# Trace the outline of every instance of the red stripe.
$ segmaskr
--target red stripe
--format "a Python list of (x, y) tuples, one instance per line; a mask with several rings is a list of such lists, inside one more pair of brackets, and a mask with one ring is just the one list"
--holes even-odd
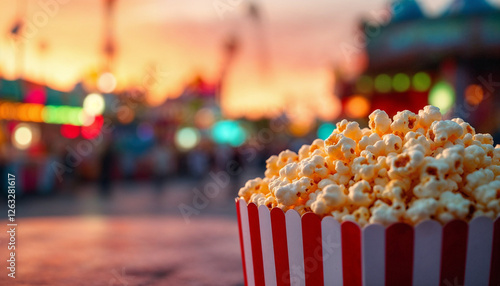
[(303, 249), (304, 255), (304, 269), (306, 286), (312, 285), (313, 286), (320, 286), (324, 285), (322, 249), (321, 220), (318, 215), (311, 213), (307, 213), (302, 216)]
[(489, 285), (500, 285), (500, 218), (497, 218), (494, 224), (493, 241), (493, 245), (491, 261), (491, 263)]
[(252, 203), (248, 204), (248, 209), (249, 225), (251, 240), (252, 254), (254, 269), (255, 285), (265, 285), (262, 250), (260, 230), (259, 217), (258, 209), (256, 205)]
[(352, 222), (346, 221), (341, 224), (342, 249), (342, 253), (343, 275), (344, 286), (362, 286), (361, 261), (361, 231), (358, 225)]
[(245, 285), (248, 285), (248, 283), (246, 271), (245, 259), (244, 250), (243, 237), (241, 221), (240, 208), (239, 200), (237, 198), (236, 201), (236, 205), (238, 224), (239, 233), (240, 243), (241, 253), (242, 261), (243, 273), (244, 277), (244, 281)]
[(463, 285), (464, 281), (466, 257), (468, 226), (466, 222), (459, 220), (455, 220), (446, 224), (443, 229), (442, 251), (440, 285)]
[(413, 260), (414, 230), (410, 225), (403, 223), (396, 223), (386, 228), (385, 262), (386, 266), (385, 273), (385, 285), (389, 286), (394, 285), (412, 285)]
[(271, 223), (273, 239), (274, 256), (275, 262), (277, 285), (279, 286), (286, 285), (290, 285), (290, 280), (289, 261), (287, 245), (286, 226), (286, 221), (284, 212), (278, 208), (273, 208), (271, 211)]

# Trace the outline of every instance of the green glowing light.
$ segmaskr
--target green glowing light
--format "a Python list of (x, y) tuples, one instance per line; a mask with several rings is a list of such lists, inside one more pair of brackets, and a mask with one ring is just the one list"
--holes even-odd
[(406, 74), (402, 73), (399, 73), (394, 76), (392, 84), (395, 91), (396, 90), (398, 92), (403, 92), (408, 90), (410, 86), (410, 79)]
[(383, 93), (389, 92), (391, 89), (391, 79), (389, 75), (385, 74), (379, 74), (375, 79), (375, 88), (378, 92)]
[(429, 93), (429, 104), (433, 105), (439, 108), (442, 114), (447, 113), (453, 106), (455, 102), (455, 92), (452, 86), (446, 82), (442, 81), (435, 84), (432, 88)]
[(428, 90), (431, 84), (431, 79), (429, 75), (427, 73), (423, 72), (417, 72), (413, 77), (413, 86), (416, 91), (418, 91), (422, 92)]
[(373, 88), (373, 80), (370, 76), (364, 75), (362, 77), (361, 75), (356, 83), (356, 88), (358, 92), (366, 94), (370, 94), (372, 92)]

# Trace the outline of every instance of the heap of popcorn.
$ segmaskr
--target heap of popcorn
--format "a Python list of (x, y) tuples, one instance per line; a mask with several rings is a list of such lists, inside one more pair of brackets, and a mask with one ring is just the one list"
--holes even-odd
[(398, 113), (391, 119), (384, 111), (376, 110), (369, 116), (369, 128), (361, 128), (357, 122), (342, 120), (326, 140), (316, 139), (309, 145), (303, 145), (297, 153), (287, 150), (268, 159), (264, 178), (249, 180), (239, 192), (239, 197), (246, 201), (272, 208), (277, 207), (285, 211), (293, 209), (300, 213), (313, 212), (321, 216), (332, 216), (339, 221), (354, 221), (363, 226), (369, 223), (388, 225), (395, 222), (405, 222), (412, 225), (427, 219), (434, 219), (444, 223), (456, 219), (469, 220), (478, 216), (485, 216), (494, 219), (500, 215), (500, 145), (493, 146), (492, 135), (475, 133), (474, 128), (459, 118), (443, 121), (439, 108), (432, 106), (426, 106), (416, 114), (406, 110)]

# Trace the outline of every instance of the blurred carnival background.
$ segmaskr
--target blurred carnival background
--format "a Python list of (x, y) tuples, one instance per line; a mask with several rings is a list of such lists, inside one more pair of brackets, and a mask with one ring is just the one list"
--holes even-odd
[[(366, 7), (320, 2), (306, 9), (298, 3), (267, 4), (255, 1), (216, 1), (199, 5), (193, 3), (175, 4), (168, 1), (23, 1), (2, 2), (0, 27), (4, 32), (0, 46), (0, 144), (2, 172), (18, 173), (18, 193), (24, 195), (69, 192), (77, 185), (88, 182), (100, 183), (102, 189), (107, 189), (113, 181), (154, 181), (161, 185), (168, 178), (202, 178), (211, 170), (222, 170), (229, 161), (260, 172), (268, 156), (286, 148), (295, 149), (317, 137), (324, 138), (334, 129), (336, 120), (347, 118), (366, 124), (366, 116), (375, 109), (384, 109), (391, 115), (399, 110), (408, 109), (415, 111), (427, 104), (437, 105), (447, 117), (461, 116), (482, 132), (490, 132), (498, 140), (500, 117), (496, 116), (499, 109), (500, 51), (500, 10), (497, 3), (486, 1), (398, 1), (394, 2), (374, 1)], [(254, 158), (248, 154), (247, 148), (258, 150)]]
[(179, 206), (190, 205), (197, 192), (213, 180), (224, 190), (201, 212), (233, 216), (233, 199), (245, 179), (263, 174), (266, 158), (287, 148), (294, 150), (318, 137), (324, 139), (334, 130), (336, 121), (347, 118), (366, 126), (368, 113), (376, 109), (386, 110), (392, 117), (398, 110), (408, 109), (414, 112), (428, 104), (437, 105), (448, 118), (461, 117), (475, 126), (477, 131), (492, 133), (497, 144), (500, 139), (500, 0), (345, 1), (317, 1), (310, 3), (297, 1), (213, 0), (208, 1), (116, 0), (21, 0), (0, 2), (0, 173), (15, 173), (20, 216), (168, 213), (182, 215), (195, 213)]

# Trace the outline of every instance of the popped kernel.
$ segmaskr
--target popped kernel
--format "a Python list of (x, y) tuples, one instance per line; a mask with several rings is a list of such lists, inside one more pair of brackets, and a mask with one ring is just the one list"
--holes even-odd
[(390, 127), (392, 122), (386, 112), (381, 110), (377, 109), (369, 115), (369, 126), (372, 131), (372, 132), (376, 133), (381, 136), (382, 136), (387, 133), (390, 132)]

